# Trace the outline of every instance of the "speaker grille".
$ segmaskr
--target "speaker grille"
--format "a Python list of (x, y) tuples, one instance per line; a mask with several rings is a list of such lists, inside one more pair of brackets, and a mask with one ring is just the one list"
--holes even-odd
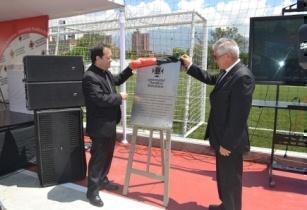
[(2, 130), (0, 133), (0, 176), (21, 168), (27, 166), (29, 162), (33, 162), (35, 159), (35, 150), (36, 152), (35, 144), (34, 125), (30, 126), (10, 128), (9, 130)]
[(44, 186), (81, 179), (85, 177), (86, 169), (84, 148), (82, 127), (82, 114), (81, 109), (63, 109), (59, 110), (51, 110), (37, 111), (35, 114), (36, 124), (38, 139), (38, 149), (40, 168), (40, 176), (41, 184)]

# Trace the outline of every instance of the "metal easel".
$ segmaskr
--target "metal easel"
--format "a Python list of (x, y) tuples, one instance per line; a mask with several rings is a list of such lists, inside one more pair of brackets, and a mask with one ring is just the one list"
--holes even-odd
[[(137, 135), (139, 126), (133, 126), (133, 132), (132, 139), (130, 147), (128, 162), (123, 191), (123, 193), (125, 196), (128, 192), (128, 188), (131, 176), (131, 174), (136, 174), (164, 182), (164, 191), (163, 202), (164, 206), (167, 206), (169, 201), (169, 174), (170, 162), (171, 140), (171, 129), (163, 129), (155, 128), (157, 129), (149, 128), (144, 128), (149, 130), (150, 134), (148, 142), (148, 149), (146, 166), (145, 170), (133, 168), (133, 161), (135, 150)], [(161, 160), (161, 164), (162, 170), (161, 174), (157, 174), (150, 171), (151, 159), (151, 154), (153, 134), (154, 131), (160, 131), (160, 138)], [(165, 138), (163, 137), (165, 133)]]
[(4, 96), (2, 90), (1, 85), (0, 87), (0, 96), (2, 100), (4, 107), (5, 111), (7, 108), (7, 107)]

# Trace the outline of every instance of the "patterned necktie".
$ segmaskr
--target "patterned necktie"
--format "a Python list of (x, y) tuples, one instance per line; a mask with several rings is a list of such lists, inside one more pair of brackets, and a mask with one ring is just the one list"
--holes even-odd
[(219, 84), (221, 81), (226, 72), (226, 70), (222, 69), (221, 68), (220, 73), (217, 79), (216, 84)]

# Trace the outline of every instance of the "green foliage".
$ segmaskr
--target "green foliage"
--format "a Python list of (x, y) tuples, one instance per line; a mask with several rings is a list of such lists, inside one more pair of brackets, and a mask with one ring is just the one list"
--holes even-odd
[(173, 52), (172, 55), (176, 57), (180, 57), (181, 55), (188, 54), (188, 50), (181, 48), (176, 47), (178, 48), (173, 48)]
[(247, 64), (248, 62), (248, 47), (247, 49), (248, 44), (248, 40), (237, 31), (239, 30), (235, 27), (228, 27), (224, 28), (217, 28), (214, 30), (210, 32), (211, 38), (209, 41), (208, 46), (208, 69), (216, 69), (218, 68), (216, 64), (214, 62), (212, 49), (212, 45), (219, 39), (224, 37), (233, 39), (237, 42), (241, 52), (240, 57), (243, 63)]
[(103, 44), (105, 39), (105, 35), (103, 34), (85, 34), (82, 38), (78, 40), (78, 44), (77, 45), (81, 47), (86, 47), (90, 49), (91, 48), (95, 47), (95, 46)]
[[(272, 131), (274, 123), (274, 116), (275, 110), (272, 108), (266, 108), (252, 107), (251, 113), (250, 113), (248, 121), (248, 125), (253, 128), (257, 128), (256, 130), (251, 128), (249, 132), (251, 144), (253, 146), (268, 148), (271, 148), (272, 140)], [(290, 129), (293, 132), (302, 132), (307, 126), (307, 112), (300, 110), (293, 110), (279, 109), (278, 112), (277, 130), (284, 130), (288, 133)], [(307, 99), (306, 92), (306, 87), (280, 86), (280, 101), (293, 101), (298, 99), (302, 102), (306, 103)], [(253, 99), (263, 100), (274, 101), (276, 96), (276, 85), (256, 85), (255, 91), (253, 95)], [(189, 136), (190, 138), (203, 139), (206, 125), (199, 128)], [(304, 152), (307, 152), (307, 148), (297, 147), (290, 147), (289, 150)], [(206, 122), (210, 108), (208, 97), (206, 100)], [(209, 95), (213, 88), (212, 86), (207, 86), (207, 95)], [(285, 149), (285, 146), (278, 146), (279, 149)]]
[(73, 49), (63, 55), (71, 55), (78, 56), (82, 56), (84, 60), (89, 60), (89, 51), (87, 47), (77, 46), (73, 48)]
[(212, 44), (216, 42), (219, 39), (224, 37), (234, 39), (237, 43), (242, 52), (246, 51), (247, 42), (248, 42), (246, 38), (241, 35), (238, 31), (238, 28), (234, 27), (228, 27), (224, 28), (217, 28), (213, 31), (211, 31), (211, 34), (212, 38), (209, 42), (209, 43), (212, 47)]
[(127, 53), (127, 58), (130, 59), (137, 59), (137, 52), (134, 50), (132, 50)]
[(90, 49), (96, 46), (103, 44), (105, 40), (105, 35), (103, 34), (84, 34), (83, 37), (77, 40), (76, 41), (76, 46), (72, 47), (72, 49), (68, 51), (60, 53), (63, 55), (75, 55), (82, 56), (85, 61), (89, 61), (89, 49)]

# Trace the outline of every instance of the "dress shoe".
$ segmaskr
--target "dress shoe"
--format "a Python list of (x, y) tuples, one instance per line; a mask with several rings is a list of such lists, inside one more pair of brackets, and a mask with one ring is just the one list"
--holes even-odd
[(90, 195), (92, 196), (87, 196), (88, 199), (90, 203), (91, 204), (98, 207), (102, 207), (104, 204), (99, 195)]
[(100, 181), (100, 187), (101, 185), (100, 189), (102, 190), (104, 189), (110, 191), (115, 191), (119, 189), (119, 185), (114, 183), (111, 181), (109, 181), (109, 180), (106, 176), (103, 181)]
[(223, 205), (221, 204), (219, 205), (209, 205), (209, 210), (224, 210)]
[(110, 181), (108, 181), (108, 182), (103, 184), (102, 186), (102, 190), (103, 189), (110, 191), (115, 191), (119, 189), (119, 185), (114, 183)]

